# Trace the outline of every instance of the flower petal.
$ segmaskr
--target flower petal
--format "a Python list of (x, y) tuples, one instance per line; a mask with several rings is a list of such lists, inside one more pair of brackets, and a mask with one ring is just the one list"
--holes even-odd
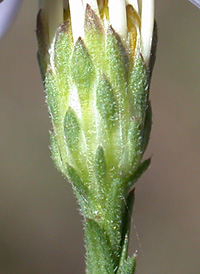
[(142, 0), (141, 3), (141, 30), (142, 48), (142, 54), (146, 64), (148, 65), (151, 49), (152, 39), (154, 23), (154, 0)]
[(71, 17), (72, 30), (73, 34), (74, 44), (75, 44), (79, 37), (84, 37), (84, 9), (83, 5), (82, 0), (75, 1), (73, 0), (69, 0), (69, 4)]
[(110, 23), (115, 31), (121, 36), (121, 37), (126, 39), (127, 35), (127, 25), (126, 10), (126, 6), (125, 1), (119, 0), (110, 0), (109, 3), (109, 13)]
[(196, 7), (200, 8), (200, 0), (188, 0), (196, 6)]
[(22, 0), (7, 0), (5, 1), (1, 1), (0, 4), (0, 38), (4, 37), (3, 36), (10, 26), (16, 15), (20, 5), (21, 1)]

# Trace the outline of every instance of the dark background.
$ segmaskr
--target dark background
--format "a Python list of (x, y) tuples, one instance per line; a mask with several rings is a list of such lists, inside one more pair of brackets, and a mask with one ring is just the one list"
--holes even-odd
[[(73, 274), (84, 273), (84, 248), (81, 218), (70, 186), (55, 169), (48, 150), (50, 122), (44, 100), (43, 88), (36, 59), (35, 17), (37, 12), (37, 1), (24, 1), (22, 7), (13, 27), (0, 43), (0, 274)], [(188, 1), (184, 0), (171, 1), (167, 0), (157, 1), (156, 14), (159, 30), (159, 40), (156, 66), (154, 71), (151, 89), (151, 97), (153, 109), (153, 129), (147, 155), (153, 155), (151, 167), (137, 184), (136, 197), (132, 225), (132, 236), (130, 254), (138, 249), (138, 259), (137, 274), (200, 274), (200, 201), (199, 197), (200, 189), (200, 126), (199, 122), (200, 118), (200, 11)]]

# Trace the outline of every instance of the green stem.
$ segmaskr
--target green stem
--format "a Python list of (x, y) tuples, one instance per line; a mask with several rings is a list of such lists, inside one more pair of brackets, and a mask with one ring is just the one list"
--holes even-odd
[[(86, 258), (87, 259), (86, 263), (87, 267), (86, 274), (133, 274), (135, 270), (135, 258), (128, 258), (128, 250), (129, 236), (131, 216), (132, 207), (134, 198), (134, 192), (131, 192), (125, 200), (122, 196), (120, 200), (115, 200), (116, 203), (114, 207), (110, 206), (104, 208), (104, 217), (98, 217), (94, 211), (94, 218), (86, 218), (84, 227), (85, 229)], [(114, 198), (109, 201), (110, 204), (114, 202)], [(114, 197), (117, 198), (118, 194)]]

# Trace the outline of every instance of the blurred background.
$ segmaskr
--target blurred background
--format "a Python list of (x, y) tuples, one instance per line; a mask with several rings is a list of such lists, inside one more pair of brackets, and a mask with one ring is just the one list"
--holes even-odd
[[(72, 193), (71, 187), (56, 170), (50, 157), (49, 144), (49, 131), (51, 127), (45, 102), (43, 89), (36, 58), (37, 45), (35, 34), (35, 19), (37, 11), (37, 1), (24, 1), (14, 25), (0, 43), (0, 274), (73, 274), (84, 273), (84, 250), (82, 222), (75, 199)], [(147, 156), (152, 155), (152, 166), (136, 185), (136, 202), (134, 208), (130, 254), (138, 250), (137, 274), (200, 274), (200, 154), (200, 43), (200, 11), (187, 0), (179, 0), (173, 1), (163, 0), (156, 3), (156, 16), (158, 24), (159, 39), (156, 64), (151, 87), (151, 98), (153, 109), (153, 128)]]

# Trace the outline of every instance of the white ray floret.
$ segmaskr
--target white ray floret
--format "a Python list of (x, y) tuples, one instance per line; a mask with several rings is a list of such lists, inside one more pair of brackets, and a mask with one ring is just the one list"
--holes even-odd
[(125, 0), (109, 0), (108, 5), (109, 3), (109, 19), (110, 23), (115, 31), (123, 38), (126, 39), (127, 37), (127, 22), (126, 11), (126, 7)]
[(141, 3), (141, 34), (142, 50), (142, 54), (145, 61), (148, 66), (151, 50), (152, 41), (154, 22), (154, 0), (142, 0)]
[[(141, 27), (140, 31), (141, 35), (141, 51), (144, 59), (147, 65), (148, 65), (150, 55), (151, 51), (152, 39), (154, 23), (154, 4), (155, 0), (108, 0), (109, 10), (109, 23), (122, 39), (127, 39), (127, 20), (126, 5), (132, 5), (141, 18)], [(49, 35), (50, 43), (52, 42), (55, 32), (59, 25), (63, 22), (64, 18), (64, 9), (69, 5), (74, 45), (79, 37), (84, 38), (84, 21), (86, 5), (89, 4), (94, 11), (99, 14), (98, 1), (96, 0), (39, 0), (39, 7), (43, 9), (49, 29)]]
[(74, 43), (75, 44), (78, 38), (81, 37), (83, 38), (84, 36), (84, 9), (82, 0), (69, 0), (70, 13), (71, 17), (72, 30)]

